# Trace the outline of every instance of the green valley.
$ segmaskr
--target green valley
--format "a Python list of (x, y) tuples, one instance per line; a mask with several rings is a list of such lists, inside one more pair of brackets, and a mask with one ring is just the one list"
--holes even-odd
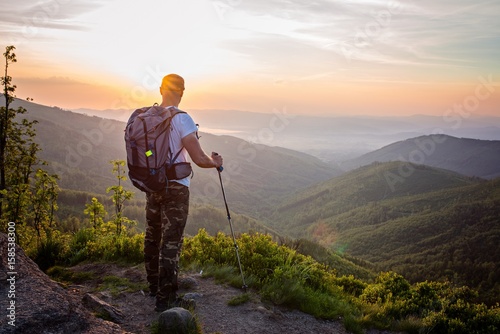
[[(449, 280), (459, 285), (465, 284), (481, 290), (481, 297), (493, 304), (500, 297), (499, 274), (495, 269), (499, 265), (500, 253), (498, 246), (500, 239), (500, 179), (488, 181), (465, 177), (450, 171), (400, 162), (371, 164), (309, 188), (290, 197), (277, 209), (271, 220), (274, 227), (282, 233), (313, 240), (339, 252), (344, 252), (370, 262), (380, 270), (394, 270), (403, 274), (414, 282), (427, 280)], [(414, 171), (391, 189), (390, 176), (399, 175), (402, 170)]]

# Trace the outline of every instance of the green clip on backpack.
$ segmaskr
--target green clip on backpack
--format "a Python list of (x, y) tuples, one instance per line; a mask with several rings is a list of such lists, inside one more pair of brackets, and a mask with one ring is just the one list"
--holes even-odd
[(166, 168), (170, 154), (171, 156), (169, 134), (171, 130), (171, 120), (177, 113), (185, 113), (175, 107), (164, 108), (156, 105), (135, 110), (130, 117), (125, 128), (125, 137), (129, 177), (134, 186), (145, 192), (157, 192), (165, 189), (168, 183), (166, 172)]

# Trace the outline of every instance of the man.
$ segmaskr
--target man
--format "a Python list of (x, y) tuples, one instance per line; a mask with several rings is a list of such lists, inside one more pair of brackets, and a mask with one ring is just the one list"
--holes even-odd
[[(156, 306), (155, 310), (160, 312), (174, 306), (183, 306), (177, 295), (178, 283), (179, 258), (183, 241), (183, 234), (188, 214), (190, 177), (177, 180), (169, 181), (167, 189), (154, 193), (146, 193), (147, 204), (146, 209), (146, 219), (147, 223), (144, 249), (146, 270), (151, 296), (156, 296)], [(188, 153), (193, 162), (201, 168), (218, 168), (222, 166), (223, 158), (215, 152), (208, 156), (201, 147), (197, 135), (197, 126), (189, 115), (185, 113), (178, 113), (172, 119), (171, 124), (172, 130), (170, 136), (171, 153), (175, 155), (180, 152), (173, 163), (186, 162)], [(178, 106), (182, 98), (184, 90), (184, 79), (177, 74), (169, 74), (163, 78), (160, 90), (162, 98), (161, 107)]]

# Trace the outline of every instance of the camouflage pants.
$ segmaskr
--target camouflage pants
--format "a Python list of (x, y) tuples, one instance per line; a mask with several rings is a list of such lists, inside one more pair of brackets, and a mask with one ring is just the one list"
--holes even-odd
[(167, 191), (146, 194), (147, 203), (146, 210), (146, 219), (147, 223), (145, 236), (144, 251), (145, 264), (148, 283), (152, 292), (157, 291), (157, 301), (171, 301), (175, 299), (178, 286), (177, 280), (179, 267), (179, 259), (183, 241), (183, 235), (188, 214), (189, 202), (189, 188), (174, 182), (170, 182)]

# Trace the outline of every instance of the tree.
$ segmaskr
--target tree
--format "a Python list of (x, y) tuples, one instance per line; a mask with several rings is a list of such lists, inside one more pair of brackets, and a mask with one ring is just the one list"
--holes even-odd
[(121, 181), (126, 181), (125, 170), (125, 160), (111, 160), (110, 162), (113, 166), (112, 171), (116, 176), (118, 180), (118, 185), (112, 186), (107, 188), (106, 192), (109, 193), (111, 190), (113, 193), (111, 197), (114, 204), (115, 211), (114, 218), (114, 222), (116, 225), (116, 233), (119, 235), (121, 232), (123, 223), (132, 223), (129, 219), (123, 216), (123, 205), (125, 201), (130, 200), (133, 196), (133, 192), (125, 190), (121, 184)]
[(57, 208), (57, 200), (59, 189), (57, 185), (57, 175), (50, 175), (38, 166), (47, 164), (36, 156), (41, 147), (35, 142), (36, 133), (34, 125), (38, 122), (20, 118), (28, 111), (23, 106), (16, 109), (10, 108), (15, 96), (16, 85), (12, 84), (12, 77), (8, 75), (9, 65), (17, 62), (14, 46), (7, 46), (4, 54), (5, 60), (5, 70), (4, 75), (0, 80), (3, 87), (3, 93), (6, 104), (0, 108), (0, 226), (12, 221), (19, 224), (16, 230), (16, 240), (24, 247), (29, 246), (36, 233), (38, 246), (52, 238), (52, 233), (55, 229), (55, 212)]
[(5, 75), (1, 79), (1, 83), (3, 87), (3, 93), (5, 100), (5, 107), (2, 107), (0, 121), (0, 190), (6, 189), (6, 166), (5, 161), (7, 141), (9, 131), (13, 120), (16, 115), (15, 111), (10, 109), (9, 106), (13, 99), (12, 94), (14, 93), (16, 86), (11, 84), (12, 78), (8, 74), (8, 70), (9, 64), (17, 62), (16, 55), (12, 51), (16, 48), (13, 46), (7, 46), (4, 54), (5, 60)]
[(93, 197), (91, 201), (91, 203), (86, 204), (86, 207), (84, 211), (84, 214), (88, 215), (94, 229), (95, 230), (103, 224), (103, 218), (107, 213), (105, 209), (103, 204), (101, 204), (97, 198)]
[(5, 59), (5, 71), (0, 80), (3, 87), (3, 93), (5, 100), (5, 105), (0, 108), (0, 217), (4, 222), (8, 221), (21, 222), (26, 221), (29, 204), (30, 191), (29, 186), (30, 178), (33, 173), (33, 166), (43, 163), (37, 157), (37, 153), (40, 149), (38, 145), (34, 141), (36, 133), (34, 127), (37, 122), (23, 119), (19, 122), (16, 118), (20, 115), (26, 113), (26, 109), (22, 107), (15, 109), (9, 108), (15, 96), (14, 93), (17, 86), (12, 84), (12, 77), (8, 75), (8, 69), (10, 64), (17, 62), (14, 46), (8, 46), (5, 53), (3, 55)]
[(34, 178), (34, 185), (31, 193), (32, 197), (31, 202), (32, 206), (31, 215), (31, 219), (33, 227), (37, 233), (38, 240), (40, 241), (42, 236), (40, 231), (44, 230), (46, 238), (50, 238), (52, 230), (54, 229), (54, 214), (58, 207), (57, 204), (57, 200), (59, 189), (57, 183), (58, 175), (50, 175), (45, 171), (41, 169), (38, 169)]

